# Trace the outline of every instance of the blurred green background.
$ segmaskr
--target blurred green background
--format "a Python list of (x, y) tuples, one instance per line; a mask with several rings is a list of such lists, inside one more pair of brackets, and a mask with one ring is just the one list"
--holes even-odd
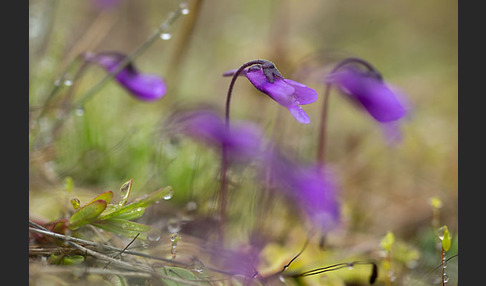
[[(432, 218), (431, 197), (439, 197), (443, 203), (439, 218), (456, 236), (458, 228), (458, 32), (457, 1), (446, 0), (372, 1), (347, 1), (339, 0), (317, 1), (253, 0), (187, 1), (190, 12), (176, 21), (170, 29), (171, 39), (159, 39), (134, 61), (141, 71), (160, 75), (166, 80), (168, 91), (164, 98), (154, 103), (137, 101), (112, 80), (80, 110), (69, 117), (56, 137), (40, 131), (34, 145), (31, 141), (29, 172), (30, 215), (50, 220), (58, 218), (64, 211), (52, 205), (62, 200), (58, 195), (65, 177), (72, 177), (77, 187), (94, 193), (117, 189), (124, 181), (134, 178), (134, 192), (139, 194), (151, 192), (165, 185), (172, 185), (176, 193), (171, 201), (176, 208), (192, 200), (208, 205), (217, 187), (218, 155), (193, 141), (171, 142), (161, 130), (163, 121), (175, 107), (201, 102), (215, 104), (222, 112), (230, 79), (221, 76), (224, 71), (237, 68), (247, 61), (260, 58), (273, 61), (285, 77), (299, 81), (317, 90), (321, 96), (316, 103), (303, 107), (312, 120), (308, 125), (300, 125), (280, 106), (256, 90), (243, 78), (237, 81), (231, 105), (231, 118), (251, 121), (260, 125), (269, 137), (275, 135), (281, 145), (304, 161), (312, 161), (315, 154), (325, 75), (336, 61), (351, 56), (364, 58), (380, 70), (387, 82), (399, 88), (410, 102), (410, 113), (403, 123), (403, 143), (390, 148), (383, 139), (381, 130), (369, 116), (352, 105), (333, 89), (331, 94), (328, 118), (327, 161), (338, 174), (343, 206), (345, 240), (343, 246), (376, 247), (387, 231), (418, 249), (424, 247)], [(101, 9), (92, 1), (30, 0), (29, 5), (29, 97), (31, 129), (48, 128), (56, 118), (56, 109), (51, 110), (34, 126), (36, 111), (43, 103), (66, 67), (81, 52), (117, 51), (129, 54), (139, 47), (181, 2), (171, 0), (124, 0), (110, 8)], [(70, 89), (75, 99), (99, 81), (107, 73), (99, 67), (91, 66), (70, 86), (61, 86), (58, 98), (66, 96)], [(237, 198), (251, 196), (256, 190), (254, 186), (248, 193), (236, 193), (230, 203), (234, 215), (248, 210), (237, 205)]]

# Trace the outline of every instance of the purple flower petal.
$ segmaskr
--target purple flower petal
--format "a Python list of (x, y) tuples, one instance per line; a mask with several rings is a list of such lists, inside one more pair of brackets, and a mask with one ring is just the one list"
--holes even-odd
[(301, 165), (286, 158), (281, 154), (275, 150), (268, 153), (268, 167), (272, 177), (278, 188), (282, 190), (283, 194), (296, 204), (299, 209), (309, 220), (313, 226), (322, 232), (329, 231), (338, 225), (340, 218), (340, 207), (337, 198), (337, 185), (332, 181), (332, 176), (328, 170), (324, 170), (322, 166), (308, 165)]
[(266, 94), (281, 105), (287, 108), (298, 122), (306, 124), (310, 123), (310, 119), (303, 109), (299, 106), (311, 103), (317, 100), (317, 92), (314, 90), (300, 83), (287, 79), (275, 78), (273, 83), (269, 82), (262, 69), (247, 69), (246, 76), (257, 89)]
[(262, 134), (259, 128), (252, 124), (244, 122), (234, 122), (227, 131), (223, 118), (214, 112), (207, 110), (196, 110), (177, 113), (171, 118), (171, 125), (172, 131), (182, 133), (195, 139), (203, 142), (217, 149), (225, 147), (230, 160), (235, 161), (247, 160), (257, 158), (259, 154)]
[(405, 115), (406, 111), (394, 92), (381, 80), (355, 68), (349, 67), (336, 72), (329, 76), (329, 82), (336, 84), (340, 90), (352, 100), (368, 111), (369, 114), (379, 122), (388, 122), (400, 119)]
[(294, 118), (299, 122), (303, 124), (307, 124), (310, 123), (310, 119), (306, 112), (299, 106), (297, 105), (289, 107), (288, 108), (288, 109)]
[(284, 79), (285, 82), (293, 86), (295, 90), (294, 94), (296, 98), (300, 105), (304, 105), (312, 103), (316, 101), (318, 97), (318, 96), (317, 92), (313, 89), (310, 88), (305, 85), (295, 81), (288, 79)]
[[(115, 77), (119, 84), (122, 86), (138, 99), (145, 101), (153, 101), (162, 98), (166, 92), (166, 85), (163, 79), (157, 75), (140, 73), (131, 62), (122, 69)], [(114, 52), (106, 52), (94, 55), (92, 54), (86, 54), (85, 57), (86, 61), (94, 62), (104, 67), (107, 72), (114, 72), (122, 61), (126, 58), (126, 55)]]

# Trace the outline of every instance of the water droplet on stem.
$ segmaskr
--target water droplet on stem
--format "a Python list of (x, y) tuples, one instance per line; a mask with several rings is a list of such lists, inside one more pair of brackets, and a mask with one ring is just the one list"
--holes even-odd
[(181, 12), (182, 15), (186, 15), (189, 14), (189, 10), (187, 6), (187, 3), (183, 2), (185, 3), (182, 3), (180, 4)]
[(160, 233), (158, 229), (152, 228), (147, 234), (147, 239), (151, 242), (156, 242), (160, 240)]
[(169, 33), (162, 33), (160, 36), (161, 39), (163, 40), (167, 40), (171, 39), (172, 35)]
[(167, 194), (163, 196), (164, 201), (165, 200), (167, 200), (171, 199), (174, 193), (172, 189), (167, 193)]

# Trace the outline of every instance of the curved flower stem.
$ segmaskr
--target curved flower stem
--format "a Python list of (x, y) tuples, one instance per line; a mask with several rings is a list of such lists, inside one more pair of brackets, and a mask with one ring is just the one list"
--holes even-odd
[(257, 60), (253, 60), (246, 63), (239, 68), (234, 74), (230, 83), (229, 88), (227, 94), (226, 104), (225, 115), (225, 123), (228, 129), (229, 124), (230, 108), (230, 104), (232, 92), (235, 83), (237, 78), (242, 71), (246, 68), (250, 67), (250, 66), (259, 64), (262, 65), (269, 62), (268, 61), (259, 59), (258, 59)]
[[(227, 151), (225, 146), (223, 143), (222, 148), (222, 157), (221, 161), (220, 182), (220, 191), (219, 196), (220, 203), (219, 224), (219, 240), (222, 244), (224, 240), (224, 228), (226, 213), (227, 189), (227, 176), (226, 176), (228, 165), (227, 155)], [(229, 133), (230, 115), (230, 107), (231, 97), (234, 85), (236, 80), (243, 70), (253, 65), (257, 65), (258, 64), (262, 65), (269, 62), (265, 60), (257, 59), (248, 62), (244, 64), (234, 73), (229, 86), (227, 94), (225, 112), (225, 131)]]
[(83, 94), (81, 95), (79, 100), (70, 106), (66, 111), (65, 116), (58, 119), (54, 127), (55, 130), (61, 126), (65, 121), (65, 117), (69, 115), (72, 111), (81, 106), (82, 106), (106, 84), (110, 80), (113, 78), (121, 71), (131, 62), (136, 58), (142, 54), (152, 43), (160, 37), (160, 34), (168, 30), (175, 21), (182, 15), (184, 15), (182, 12), (185, 7), (179, 6), (178, 9), (170, 13), (167, 19), (154, 31), (152, 35), (135, 50), (120, 62), (116, 69), (109, 73), (103, 78), (95, 85)]
[[(317, 148), (317, 161), (321, 167), (324, 163), (325, 159), (325, 149), (326, 133), (327, 117), (331, 84), (326, 82), (326, 88), (321, 113), (321, 117)], [(369, 70), (375, 76), (381, 79), (381, 74), (370, 64), (366, 61), (359, 58), (346, 58), (335, 66), (330, 73), (331, 74), (335, 72), (346, 65), (351, 64), (359, 64), (363, 66)]]

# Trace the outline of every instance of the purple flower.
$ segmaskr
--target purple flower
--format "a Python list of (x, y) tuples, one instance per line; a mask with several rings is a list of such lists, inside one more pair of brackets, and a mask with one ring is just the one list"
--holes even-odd
[[(163, 97), (166, 92), (166, 85), (163, 79), (157, 75), (140, 73), (132, 63), (128, 63), (115, 77), (119, 84), (121, 85), (139, 100), (148, 101), (154, 101)], [(105, 52), (96, 54), (86, 53), (85, 56), (85, 61), (92, 62), (99, 64), (109, 73), (114, 72), (119, 66), (119, 64), (125, 60), (127, 56), (123, 54), (115, 52)]]
[(275, 150), (269, 153), (270, 158), (268, 159), (271, 176), (277, 186), (291, 201), (296, 203), (296, 207), (307, 217), (313, 227), (324, 233), (332, 229), (338, 225), (340, 218), (340, 207), (337, 198), (337, 186), (333, 180), (330, 171), (318, 165), (307, 165), (299, 164), (288, 159)]
[(212, 147), (219, 149), (224, 147), (230, 160), (246, 160), (258, 157), (260, 150), (260, 146), (262, 134), (259, 128), (249, 123), (234, 122), (227, 130), (224, 120), (221, 116), (210, 110), (192, 110), (190, 111), (176, 112), (167, 121), (170, 132), (181, 133), (207, 144)]
[(335, 84), (343, 94), (363, 108), (376, 120), (382, 123), (386, 123), (398, 120), (403, 117), (407, 113), (403, 104), (399, 99), (399, 96), (389, 88), (377, 73), (369, 71), (365, 72), (354, 66), (346, 66), (332, 73), (328, 77), (327, 82)]
[(258, 232), (253, 232), (247, 236), (248, 241), (244, 242), (234, 243), (227, 248), (220, 244), (216, 244), (208, 243), (204, 250), (213, 263), (217, 268), (234, 275), (242, 275), (250, 279), (257, 278), (261, 278), (261, 277), (258, 271), (260, 264), (263, 261), (262, 252), (269, 241), (265, 234)]
[[(313, 89), (292, 80), (283, 78), (273, 64), (270, 69), (261, 65), (256, 65), (246, 69), (245, 69), (243, 73), (257, 89), (266, 94), (281, 105), (287, 108), (295, 119), (299, 122), (305, 124), (311, 123), (309, 117), (300, 105), (304, 105), (312, 103), (316, 101), (318, 96), (317, 92)], [(225, 76), (233, 75), (236, 70), (232, 70), (224, 73)]]
[(242, 275), (249, 278), (254, 278), (259, 274), (257, 269), (260, 258), (261, 249), (250, 245), (248, 245), (235, 250), (218, 248), (217, 251), (213, 251), (211, 257), (213, 261), (215, 261), (219, 268), (229, 273), (238, 275)]

